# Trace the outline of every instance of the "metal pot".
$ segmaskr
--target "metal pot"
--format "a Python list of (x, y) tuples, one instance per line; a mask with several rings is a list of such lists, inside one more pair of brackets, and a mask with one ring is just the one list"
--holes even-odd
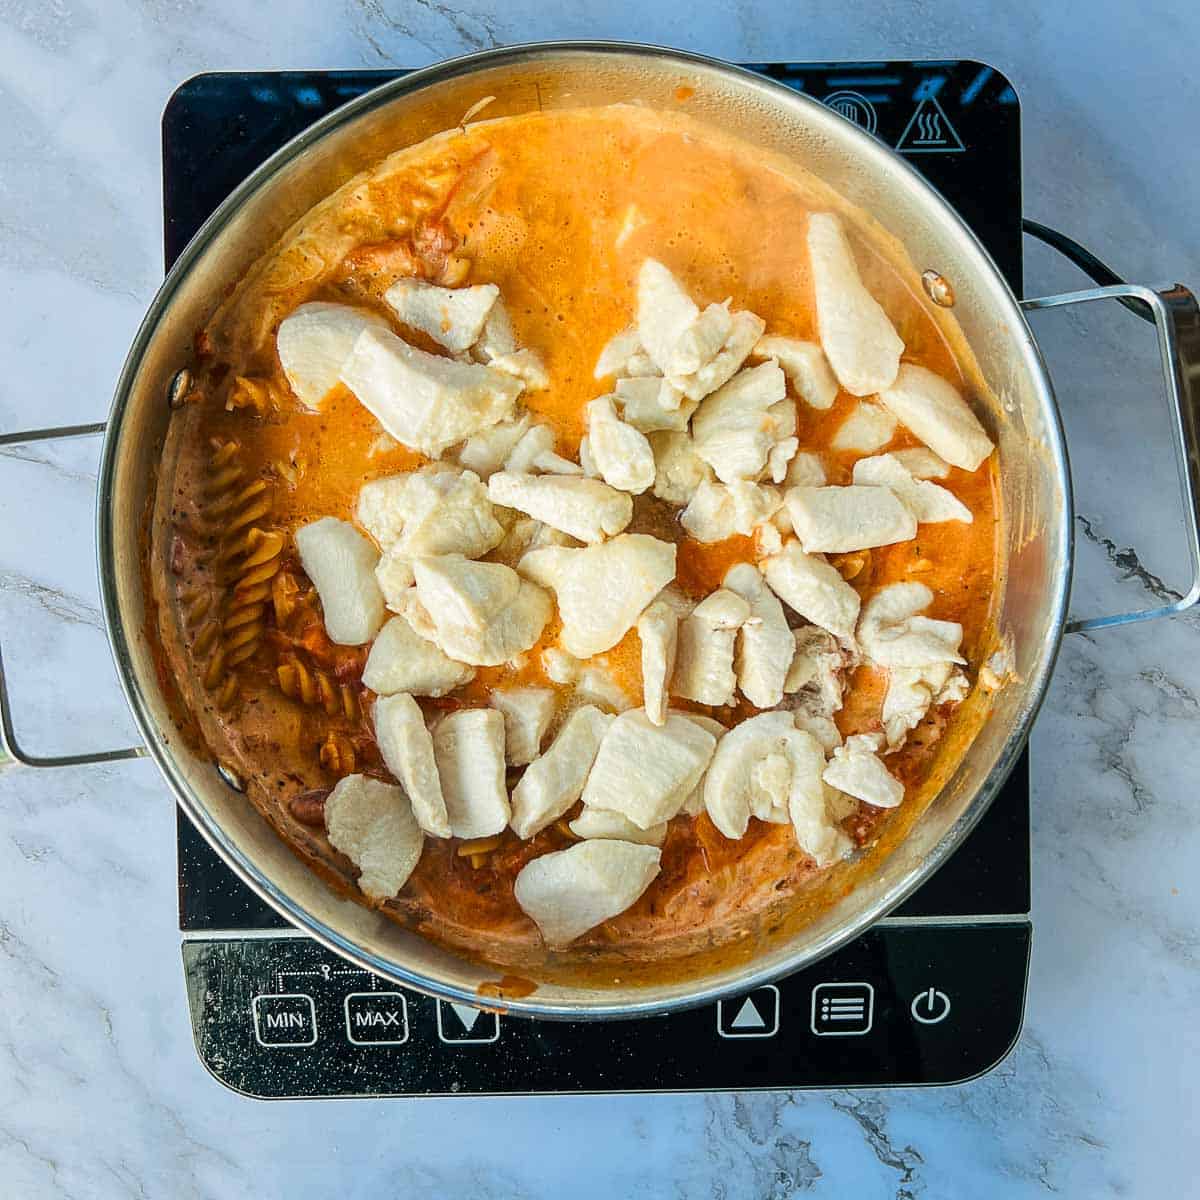
[(1021, 303), (960, 217), (900, 158), (843, 118), (776, 83), (717, 61), (649, 47), (595, 43), (557, 43), (497, 50), (461, 58), (389, 82), (329, 115), (284, 147), (242, 184), (204, 225), (169, 274), (137, 334), (120, 379), (108, 424), (7, 435), (0, 444), (103, 431), (105, 440), (97, 501), (97, 552), (105, 618), (120, 679), (145, 741), (145, 748), (54, 758), (31, 757), (16, 746), (0, 667), (4, 747), (12, 758), (35, 768), (153, 755), (185, 813), (236, 874), (295, 925), (340, 955), (377, 974), (438, 997), (471, 1003), (496, 970), (455, 955), (336, 895), (295, 857), (211, 759), (180, 741), (158, 682), (148, 636), (141, 572), (143, 519), (168, 418), (171, 380), (224, 288), (317, 201), (389, 152), (452, 126), (482, 97), (495, 96), (488, 117), (546, 108), (631, 101), (670, 107), (679, 88), (694, 89), (688, 111), (750, 141), (805, 161), (812, 171), (900, 239), (913, 265), (935, 269), (953, 283), (955, 316), (999, 405), (992, 419), (1002, 463), (1004, 580), (997, 627), (1011, 651), (1012, 682), (997, 694), (991, 714), (934, 800), (877, 870), (813, 920), (758, 947), (752, 959), (715, 966), (704, 974), (608, 987), (545, 983), (527, 997), (502, 1001), (512, 1013), (577, 1019), (641, 1016), (710, 1001), (800, 969), (853, 938), (897, 905), (943, 864), (985, 812), (1025, 743), (1065, 631), (1117, 623), (1186, 608), (1200, 595), (1200, 579), (1182, 601), (1163, 609), (1065, 624), (1072, 565), (1072, 492), (1060, 419), (1041, 353), (1022, 312), (1113, 296), (1147, 306), (1156, 324), (1177, 436), (1193, 576), (1200, 574), (1200, 471), (1195, 414), (1200, 384), (1200, 312), (1188, 291), (1119, 285)]

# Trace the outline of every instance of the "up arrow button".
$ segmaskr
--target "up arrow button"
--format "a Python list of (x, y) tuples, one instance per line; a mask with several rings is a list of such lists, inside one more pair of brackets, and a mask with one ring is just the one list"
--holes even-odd
[(778, 1034), (780, 1017), (780, 997), (778, 988), (773, 985), (765, 985), (746, 995), (717, 1002), (717, 1030), (719, 1037), (728, 1039), (749, 1038), (769, 1038)]

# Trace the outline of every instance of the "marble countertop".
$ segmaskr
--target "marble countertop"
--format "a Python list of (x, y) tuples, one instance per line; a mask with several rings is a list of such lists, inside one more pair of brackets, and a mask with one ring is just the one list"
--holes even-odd
[[(1200, 1066), (1199, 807), (1200, 615), (1068, 638), (1033, 743), (1034, 952), (1026, 1028), (1013, 1054), (987, 1077), (951, 1089), (419, 1102), (254, 1103), (220, 1089), (195, 1059), (183, 993), (175, 915), (174, 812), (151, 763), (42, 773), (10, 768), (0, 775), (0, 1172), (11, 1197), (138, 1197), (458, 1195), (475, 1196), (873, 1196), (1186, 1195), (1194, 1188), (1194, 1163), (1181, 1149), (1200, 1134), (1192, 1080)], [(1200, 10), (1175, 0), (1147, 0), (1135, 26), (1117, 0), (1010, 5), (849, 0), (837, 6), (736, 2), (699, 11), (653, 0), (547, 6), (526, 0), (294, 0), (288, 6), (154, 0), (17, 0), (0, 6), (0, 79), (7, 118), (0, 124), (0, 431), (102, 419), (126, 347), (161, 275), (158, 119), (166, 98), (183, 77), (208, 69), (413, 65), (492, 44), (568, 35), (644, 39), (747, 60), (971, 56), (994, 64), (1013, 80), (1024, 104), (1026, 214), (1066, 228), (1133, 279), (1200, 283), (1194, 114), (1200, 106), (1193, 60)], [(1092, 310), (1036, 318), (1067, 420), (1076, 478), (1080, 547), (1073, 610), (1080, 615), (1147, 605), (1186, 587), (1186, 566), (1166, 421), (1149, 331), (1124, 313)], [(0, 451), (0, 635), (20, 700), (19, 731), (36, 750), (122, 745), (134, 737), (107, 660), (93, 576), (91, 509), (97, 445), (78, 443)], [(1079, 285), (1071, 269), (1032, 245), (1026, 263), (1029, 294)]]

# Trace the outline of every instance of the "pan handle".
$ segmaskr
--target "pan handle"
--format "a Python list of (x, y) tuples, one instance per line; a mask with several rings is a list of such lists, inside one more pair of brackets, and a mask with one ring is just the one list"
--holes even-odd
[[(28, 767), (44, 768), (89, 765), (143, 757), (147, 754), (146, 748), (140, 746), (78, 754), (46, 756), (31, 754), (18, 743), (13, 724), (11, 700), (3, 660), (2, 648), (0, 648), (0, 765), (12, 762)], [(98, 423), (18, 432), (0, 435), (0, 446), (6, 446), (103, 434), (106, 427), (104, 423)]]
[(1137, 284), (1118, 283), (1105, 286), (1022, 301), (1021, 306), (1027, 312), (1086, 303), (1103, 299), (1115, 299), (1154, 322), (1156, 330), (1162, 368), (1167, 387), (1191, 568), (1191, 583), (1187, 592), (1168, 604), (1154, 608), (1071, 621), (1066, 625), (1066, 632), (1079, 632), (1167, 616), (1184, 611), (1200, 601), (1200, 435), (1197, 428), (1200, 409), (1200, 308), (1193, 293), (1178, 283), (1157, 289)]

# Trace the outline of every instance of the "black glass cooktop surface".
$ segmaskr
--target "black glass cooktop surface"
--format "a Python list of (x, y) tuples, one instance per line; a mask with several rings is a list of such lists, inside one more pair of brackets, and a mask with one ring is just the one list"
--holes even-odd
[[(419, 1095), (933, 1084), (962, 1080), (989, 1069), (1003, 1057), (1021, 1027), (1030, 943), (1028, 761), (1024, 756), (986, 816), (953, 858), (888, 920), (812, 968), (756, 992), (685, 1013), (630, 1022), (571, 1024), (504, 1017), (406, 992), (342, 961), (293, 929), (239, 881), (179, 813), (179, 907), (187, 988), (198, 1054), (221, 1083), (253, 1096)], [(964, 61), (849, 64), (754, 64), (754, 69), (823, 101), (908, 158), (974, 228), (1019, 295), (1021, 290), (1020, 112), (1016, 95), (1004, 76), (984, 64)], [(166, 263), (169, 267), (208, 215), (252, 169), (317, 118), (401, 71), (210, 74), (189, 79), (172, 97), (162, 119)]]

